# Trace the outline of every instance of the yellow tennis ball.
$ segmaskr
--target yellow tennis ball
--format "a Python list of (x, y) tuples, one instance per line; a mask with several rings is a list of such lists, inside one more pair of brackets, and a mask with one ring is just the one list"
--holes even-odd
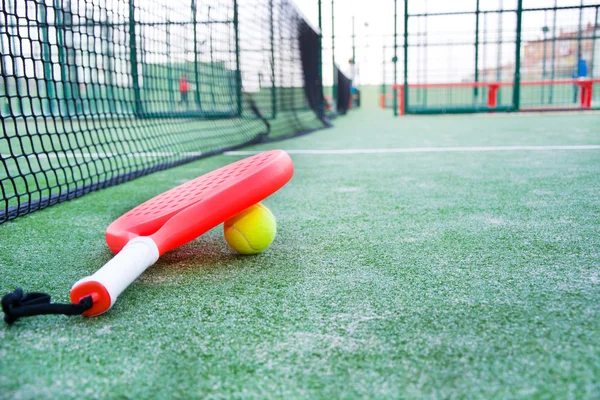
[(258, 203), (245, 210), (224, 223), (224, 235), (227, 242), (231, 248), (241, 254), (247, 255), (260, 253), (267, 249), (274, 239), (276, 234), (276, 221), (274, 216), (270, 210), (262, 204)]

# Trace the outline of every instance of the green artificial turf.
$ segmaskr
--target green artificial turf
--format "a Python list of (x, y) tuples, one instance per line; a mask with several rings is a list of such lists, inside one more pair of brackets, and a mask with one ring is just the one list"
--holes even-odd
[[(600, 398), (600, 150), (522, 150), (514, 151), (331, 155), (294, 153), (295, 175), (289, 184), (265, 202), (278, 217), (278, 235), (273, 245), (261, 256), (241, 257), (229, 250), (219, 228), (166, 255), (129, 288), (107, 314), (94, 318), (46, 316), (20, 320), (12, 326), (0, 326), (0, 399), (73, 398), (379, 398)], [(220, 155), (141, 178), (0, 225), (0, 290), (4, 293), (17, 287), (54, 294), (55, 301), (67, 301), (71, 284), (94, 271), (112, 257), (102, 238), (106, 226), (126, 210), (175, 185), (242, 157)], [(335, 120), (335, 127), (293, 140), (249, 148), (320, 149), (405, 148), (420, 147), (600, 144), (599, 114), (485, 115), (392, 118), (389, 111), (361, 110)]]

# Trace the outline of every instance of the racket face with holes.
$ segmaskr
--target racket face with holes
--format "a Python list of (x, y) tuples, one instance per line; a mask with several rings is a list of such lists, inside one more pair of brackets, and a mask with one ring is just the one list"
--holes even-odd
[(280, 149), (261, 153), (235, 162), (194, 179), (161, 194), (136, 207), (115, 220), (106, 230), (106, 240), (109, 247), (114, 253), (118, 253), (131, 239), (140, 236), (150, 236), (158, 246), (160, 254), (189, 242), (216, 226), (269, 196), (286, 184), (293, 176), (293, 164), (288, 154)]

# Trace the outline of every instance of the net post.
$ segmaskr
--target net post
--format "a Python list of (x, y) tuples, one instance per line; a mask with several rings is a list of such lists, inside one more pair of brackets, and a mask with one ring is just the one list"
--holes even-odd
[(523, 0), (517, 0), (517, 7), (516, 14), (517, 12), (516, 29), (516, 41), (515, 48), (516, 46), (515, 63), (515, 67), (513, 97), (513, 107), (516, 112), (520, 109), (520, 75), (521, 53), (522, 17)]
[(137, 117), (142, 113), (142, 109), (139, 84), (137, 54), (136, 31), (135, 10), (135, 0), (129, 0), (129, 42), (130, 50), (131, 70), (134, 100), (134, 113)]
[(236, 79), (236, 93), (237, 113), (238, 117), (242, 115), (242, 87), (240, 63), (239, 31), (239, 19), (238, 0), (233, 0), (233, 20), (234, 30), (235, 44), (236, 66), (236, 71), (235, 75)]

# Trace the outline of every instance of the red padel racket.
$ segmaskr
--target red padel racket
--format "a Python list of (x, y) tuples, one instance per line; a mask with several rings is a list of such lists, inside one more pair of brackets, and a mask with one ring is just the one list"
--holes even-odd
[(167, 191), (134, 208), (114, 221), (106, 230), (106, 240), (109, 248), (117, 255), (94, 274), (78, 281), (71, 289), (70, 295), (72, 303), (77, 303), (83, 298), (92, 296), (93, 306), (82, 314), (86, 316), (95, 316), (108, 310), (115, 302), (118, 296), (144, 271), (156, 262), (161, 255), (196, 238), (216, 226), (269, 196), (286, 184), (293, 176), (293, 164), (288, 154), (281, 150), (272, 150), (246, 158), (206, 174)]

